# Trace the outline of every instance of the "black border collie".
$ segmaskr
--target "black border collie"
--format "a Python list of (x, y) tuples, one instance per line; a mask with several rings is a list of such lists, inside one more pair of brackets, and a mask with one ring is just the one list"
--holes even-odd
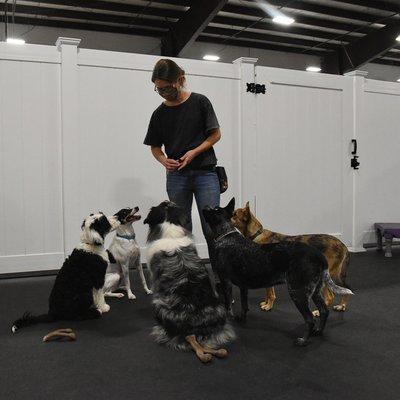
[(235, 336), (233, 329), (227, 321), (226, 309), (214, 293), (206, 267), (199, 257), (191, 234), (183, 228), (185, 215), (182, 208), (171, 202), (165, 200), (156, 207), (152, 207), (144, 223), (149, 225), (147, 256), (147, 263), (152, 274), (153, 284), (153, 304), (157, 325), (153, 328), (152, 335), (157, 342), (180, 350), (193, 349), (201, 361), (206, 362), (211, 361), (213, 354), (217, 357), (226, 357), (228, 352), (224, 349), (214, 349), (218, 346), (233, 340)]
[(105, 312), (109, 311), (109, 307), (105, 302), (103, 288), (105, 275), (109, 260), (104, 245), (105, 236), (112, 231), (120, 224), (117, 215), (109, 217), (100, 212), (89, 216), (84, 220), (81, 226), (82, 231), (79, 245), (72, 251), (71, 255), (67, 257), (58, 273), (53, 287), (49, 297), (49, 313), (35, 316), (28, 312), (13, 323), (12, 329), (14, 333), (19, 329), (33, 324), (49, 322), (60, 320), (82, 320), (98, 318)]
[[(241, 298), (241, 320), (245, 321), (248, 308), (248, 289), (264, 288), (287, 282), (290, 297), (305, 320), (306, 326), (303, 336), (296, 339), (295, 344), (300, 346), (306, 345), (311, 335), (321, 335), (324, 329), (329, 312), (321, 293), (321, 288), (324, 282), (336, 294), (353, 294), (350, 290), (339, 286), (334, 283), (329, 275), (327, 262), (323, 254), (313, 247), (299, 242), (295, 242), (268, 244), (258, 244), (243, 236), (239, 230), (234, 227), (231, 221), (234, 209), (235, 200), (233, 197), (225, 208), (218, 207), (214, 208), (206, 207), (203, 211), (204, 218), (210, 226), (215, 236), (216, 260), (216, 267), (224, 295), (226, 308), (230, 311), (232, 302), (232, 283), (240, 288)], [(314, 318), (310, 308), (311, 298), (318, 308), (320, 315), (319, 327), (314, 322)]]

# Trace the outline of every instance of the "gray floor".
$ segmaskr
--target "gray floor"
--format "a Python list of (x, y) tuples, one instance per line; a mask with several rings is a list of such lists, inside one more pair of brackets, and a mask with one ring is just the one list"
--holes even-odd
[[(285, 287), (279, 287), (276, 308), (268, 314), (259, 310), (257, 305), (263, 291), (251, 291), (251, 309), (246, 326), (237, 326), (238, 340), (229, 347), (230, 357), (225, 360), (214, 360), (211, 365), (204, 366), (190, 353), (175, 352), (154, 344), (148, 335), (152, 322), (150, 299), (142, 291), (134, 273), (137, 301), (111, 299), (111, 312), (100, 320), (75, 323), (61, 323), (32, 326), (12, 336), (9, 323), (28, 309), (37, 313), (45, 312), (47, 299), (54, 277), (26, 278), (0, 280), (0, 330), (1, 350), (0, 399), (34, 399), (80, 400), (89, 398), (104, 399), (155, 399), (159, 400), (202, 399), (213, 400), (258, 399), (262, 400), (307, 399), (395, 400), (399, 398), (400, 338), (399, 332), (400, 270), (400, 250), (395, 248), (392, 259), (387, 259), (373, 250), (352, 256), (349, 271), (349, 281), (356, 293), (345, 314), (331, 312), (324, 338), (315, 338), (308, 348), (295, 348), (291, 342), (302, 327), (301, 318), (288, 298)], [(42, 336), (57, 327), (73, 327), (79, 338), (75, 343), (41, 343)]]

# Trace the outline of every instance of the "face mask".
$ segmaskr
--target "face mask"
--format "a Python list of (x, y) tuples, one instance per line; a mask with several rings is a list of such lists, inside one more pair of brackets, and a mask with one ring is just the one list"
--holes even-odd
[(178, 95), (179, 92), (177, 88), (172, 86), (169, 86), (165, 88), (158, 88), (157, 90), (160, 95), (161, 96), (167, 100), (172, 101), (177, 99)]

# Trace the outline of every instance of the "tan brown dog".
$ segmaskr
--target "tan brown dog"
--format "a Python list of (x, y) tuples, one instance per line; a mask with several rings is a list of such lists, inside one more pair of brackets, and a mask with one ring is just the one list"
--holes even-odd
[[(349, 261), (349, 252), (346, 246), (340, 240), (333, 236), (325, 234), (311, 234), (291, 236), (264, 229), (262, 225), (251, 212), (249, 206), (249, 202), (247, 202), (245, 207), (236, 209), (233, 214), (232, 222), (242, 233), (246, 237), (258, 243), (264, 244), (285, 241), (297, 241), (305, 243), (314, 247), (321, 251), (327, 259), (329, 272), (331, 276), (339, 285), (347, 287), (345, 281), (347, 269)], [(276, 297), (274, 287), (266, 288), (266, 300), (260, 303), (261, 309), (268, 311), (272, 309)], [(332, 306), (334, 295), (326, 286), (323, 290), (325, 301), (328, 307)], [(340, 303), (332, 308), (337, 311), (345, 311), (348, 300), (348, 296), (342, 296)]]

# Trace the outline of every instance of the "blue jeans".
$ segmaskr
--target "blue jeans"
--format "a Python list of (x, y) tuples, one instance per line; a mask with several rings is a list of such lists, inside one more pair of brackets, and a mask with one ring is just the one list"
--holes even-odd
[(220, 190), (218, 178), (216, 172), (204, 170), (188, 170), (186, 171), (168, 171), (166, 184), (169, 200), (175, 203), (179, 206), (183, 208), (186, 214), (187, 222), (185, 228), (192, 232), (192, 220), (191, 216), (193, 199), (193, 194), (195, 199), (200, 216), (201, 224), (203, 233), (207, 242), (210, 259), (211, 264), (214, 270), (215, 263), (214, 248), (214, 243), (211, 230), (209, 226), (204, 219), (202, 211), (205, 206), (215, 207), (220, 205)]

